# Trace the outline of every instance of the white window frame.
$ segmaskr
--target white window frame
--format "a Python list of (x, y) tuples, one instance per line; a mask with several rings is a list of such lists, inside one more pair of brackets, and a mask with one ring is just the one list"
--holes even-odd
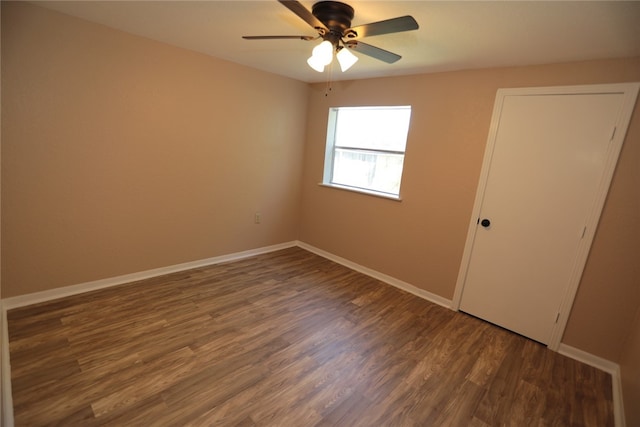
[(355, 108), (383, 109), (387, 108), (390, 109), (407, 108), (411, 111), (411, 105), (399, 105), (397, 106), (373, 106), (351, 107), (330, 107), (329, 109), (325, 155), (323, 179), (320, 185), (328, 187), (361, 193), (390, 199), (395, 200), (401, 200), (399, 187), (398, 194), (374, 190), (355, 186), (351, 186), (333, 182), (335, 152), (336, 148), (340, 148), (363, 152), (364, 153), (378, 153), (402, 155), (403, 169), (400, 178), (401, 182), (404, 171), (404, 161), (406, 154), (406, 142), (404, 151), (378, 149), (343, 146), (336, 146), (335, 141), (337, 118), (340, 109)]

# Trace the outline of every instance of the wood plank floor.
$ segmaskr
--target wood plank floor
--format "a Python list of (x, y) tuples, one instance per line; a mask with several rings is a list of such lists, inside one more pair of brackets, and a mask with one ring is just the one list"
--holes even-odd
[(188, 426), (613, 426), (611, 376), (546, 349), (541, 345), (467, 315), (445, 309), (296, 247), (233, 262), (188, 271), (9, 311), (8, 315), (14, 410), (16, 426)]

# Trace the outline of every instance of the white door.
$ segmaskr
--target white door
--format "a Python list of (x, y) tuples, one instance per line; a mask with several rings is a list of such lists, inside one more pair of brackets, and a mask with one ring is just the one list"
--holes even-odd
[(508, 94), (501, 97), (491, 125), (494, 133), (485, 162), (486, 174), (476, 201), (477, 223), (470, 232), (474, 234), (467, 242), (471, 245), (462, 283), (459, 309), (548, 345), (554, 327), (559, 318), (562, 304), (572, 280), (577, 282), (587, 257), (583, 245), (588, 230), (591, 238), (601, 210), (601, 205), (594, 220), (593, 212), (600, 199), (604, 200), (602, 185), (613, 168), (610, 160), (615, 132), (625, 133), (626, 129), (617, 129), (626, 99), (625, 93), (612, 93), (540, 94)]

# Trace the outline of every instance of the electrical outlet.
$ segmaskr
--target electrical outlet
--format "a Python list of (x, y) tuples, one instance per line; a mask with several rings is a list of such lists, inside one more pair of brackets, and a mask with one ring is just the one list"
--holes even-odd
[(254, 218), (254, 223), (256, 224), (260, 224), (261, 222), (261, 214), (260, 212), (256, 212)]

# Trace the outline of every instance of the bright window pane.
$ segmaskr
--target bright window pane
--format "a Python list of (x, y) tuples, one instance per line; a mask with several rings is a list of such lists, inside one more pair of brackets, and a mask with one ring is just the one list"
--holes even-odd
[(411, 106), (391, 107), (351, 107), (331, 108), (329, 114), (324, 176), (323, 183), (344, 186), (396, 196), (399, 196), (403, 168), (404, 156), (409, 126), (411, 110)]
[(333, 183), (399, 195), (399, 193), (403, 164), (403, 155), (355, 151), (346, 149), (335, 149)]
[(340, 108), (337, 115), (335, 135), (335, 147), (365, 148), (394, 151), (405, 151), (406, 142), (409, 125), (411, 111), (410, 107), (358, 107), (354, 108)]

